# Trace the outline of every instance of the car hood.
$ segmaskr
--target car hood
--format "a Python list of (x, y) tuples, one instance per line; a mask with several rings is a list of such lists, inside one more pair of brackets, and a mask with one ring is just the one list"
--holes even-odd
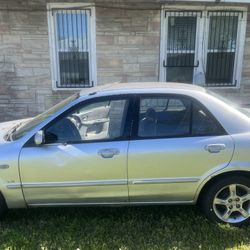
[(31, 120), (33, 118), (28, 118), (24, 119), (16, 120), (0, 123), (0, 143), (7, 142), (4, 139), (5, 134), (12, 128), (18, 124), (24, 122)]

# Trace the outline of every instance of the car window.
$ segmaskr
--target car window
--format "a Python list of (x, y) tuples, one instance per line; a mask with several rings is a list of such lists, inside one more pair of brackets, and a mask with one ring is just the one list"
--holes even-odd
[(162, 111), (166, 109), (167, 107), (168, 99), (158, 97), (160, 98), (142, 98), (140, 102), (140, 111), (145, 113), (148, 108), (152, 108), (158, 111)]
[(46, 143), (60, 143), (79, 142), (101, 140), (111, 140), (119, 138), (123, 135), (126, 114), (127, 112), (128, 100), (124, 99), (120, 100), (112, 100), (100, 101), (84, 105), (75, 109), (65, 116), (61, 118), (50, 126), (45, 130), (45, 139)]
[(224, 130), (216, 120), (210, 115), (208, 111), (204, 108), (197, 102), (185, 97), (164, 97), (151, 97), (141, 98), (140, 101), (139, 117), (138, 134), (139, 137), (147, 138), (154, 137), (169, 137), (202, 136), (216, 135), (223, 134)]
[(192, 135), (198, 136), (199, 134), (200, 136), (207, 135), (218, 135), (223, 133), (223, 131), (221, 127), (217, 121), (206, 111), (205, 111), (203, 107), (200, 107), (202, 106), (195, 102), (193, 104), (192, 127)]
[(138, 134), (139, 137), (169, 137), (176, 136), (185, 135), (189, 134), (190, 128), (189, 124), (191, 115), (191, 101), (187, 99), (183, 98), (152, 97), (148, 98), (141, 98), (140, 103), (139, 125)]
[(172, 98), (173, 99), (169, 99), (167, 107), (168, 112), (169, 111), (182, 111), (186, 109), (186, 108), (182, 101), (181, 100)]

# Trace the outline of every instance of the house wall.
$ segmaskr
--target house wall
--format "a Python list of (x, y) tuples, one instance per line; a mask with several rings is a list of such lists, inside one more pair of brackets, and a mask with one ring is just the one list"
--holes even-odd
[(124, 10), (104, 8), (96, 7), (96, 20), (97, 60), (98, 83), (103, 83), (120, 81), (124, 82), (141, 81), (158, 81), (158, 72), (160, 36), (160, 10)]
[(68, 93), (58, 92), (51, 91), (50, 67), (47, 20), (45, 5), (42, 10), (32, 11), (30, 6), (25, 5), (20, 1), (13, 1), (7, 5), (0, 0), (1, 9), (11, 9), (10, 11), (4, 10), (0, 11), (0, 121), (10, 120), (25, 117), (32, 116), (43, 111), (61, 99), (68, 95)]
[[(51, 81), (46, 4), (47, 0), (0, 0), (0, 122), (37, 115), (74, 92), (72, 91), (53, 91)], [(109, 1), (96, 1), (96, 14), (96, 37), (97, 59), (97, 72), (98, 84), (120, 81), (124, 82), (141, 81), (158, 81), (159, 71), (160, 21), (160, 4), (156, 1), (126, 1), (125, 7), (123, 1), (119, 1), (119, 6)], [(223, 90), (219, 91), (240, 103), (246, 105), (250, 105), (250, 20), (247, 31), (241, 89)]]

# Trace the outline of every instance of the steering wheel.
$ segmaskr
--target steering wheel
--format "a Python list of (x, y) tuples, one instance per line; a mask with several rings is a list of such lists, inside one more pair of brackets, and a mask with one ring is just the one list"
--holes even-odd
[(47, 131), (48, 132), (53, 134), (57, 136), (57, 142), (61, 142), (64, 143), (71, 141), (80, 141), (82, 140), (79, 132), (76, 126), (71, 120), (69, 117), (65, 117), (63, 118), (51, 126)]

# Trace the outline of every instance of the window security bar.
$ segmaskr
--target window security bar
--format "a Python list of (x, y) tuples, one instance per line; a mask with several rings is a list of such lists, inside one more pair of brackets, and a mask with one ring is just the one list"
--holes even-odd
[(173, 11), (169, 10), (166, 10), (165, 13), (165, 19), (168, 16), (197, 16), (202, 17), (202, 11), (197, 10), (199, 11), (192, 10), (190, 11), (181, 11), (171, 10)]
[(196, 68), (199, 67), (199, 60), (197, 60), (196, 64), (188, 65), (189, 64), (180, 65), (182, 64), (177, 65), (175, 64), (171, 65), (167, 65), (165, 60), (163, 60), (163, 67), (167, 67), (165, 68), (172, 67), (192, 67)]
[(242, 15), (242, 11), (208, 11), (209, 24), (208, 41), (207, 53), (206, 74), (205, 73), (206, 81), (206, 85), (215, 87), (218, 86), (223, 86), (227, 87), (236, 86), (237, 82), (234, 78), (235, 62), (237, 46), (237, 38), (239, 17)]
[(90, 81), (90, 71), (89, 64), (90, 60), (89, 39), (89, 22), (90, 10), (74, 9), (66, 9), (62, 10), (53, 10), (53, 15), (55, 26), (55, 40), (56, 54), (58, 69), (58, 78), (59, 78), (56, 82), (56, 86), (59, 88), (81, 88), (92, 87), (93, 85), (92, 81)]
[(167, 53), (166, 60), (164, 60), (163, 65), (165, 68), (172, 67), (180, 67), (193, 68), (199, 66), (199, 61), (195, 61), (195, 56), (194, 58), (195, 53), (196, 35), (197, 21), (197, 17), (202, 17), (202, 12), (198, 11), (166, 11), (165, 14), (168, 19), (167, 36), (167, 47), (166, 51)]

